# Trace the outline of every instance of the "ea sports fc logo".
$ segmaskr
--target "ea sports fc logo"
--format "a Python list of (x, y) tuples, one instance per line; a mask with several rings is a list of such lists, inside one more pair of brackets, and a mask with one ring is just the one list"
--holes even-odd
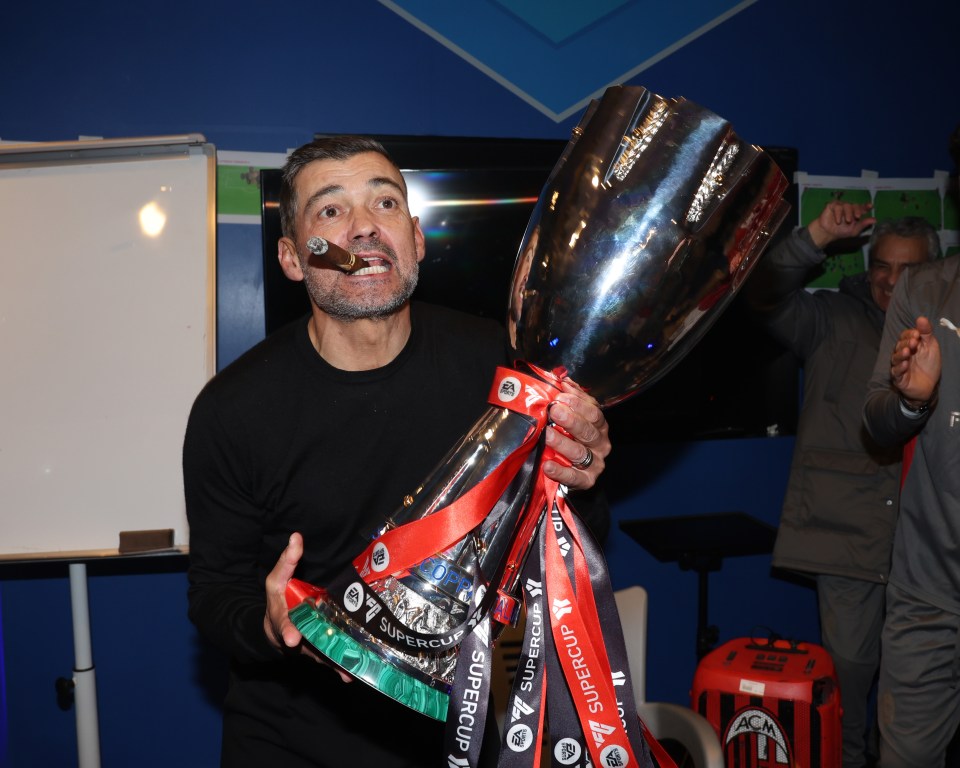
[[(773, 714), (762, 707), (751, 706), (740, 710), (731, 719), (723, 739), (724, 748), (729, 764), (735, 763), (751, 768), (774, 768), (791, 765), (790, 747), (781, 725)], [(731, 759), (735, 750), (738, 754), (736, 760)]]
[(501, 380), (497, 393), (498, 399), (502, 402), (507, 403), (511, 402), (519, 396), (522, 390), (520, 381), (516, 377), (508, 376)]

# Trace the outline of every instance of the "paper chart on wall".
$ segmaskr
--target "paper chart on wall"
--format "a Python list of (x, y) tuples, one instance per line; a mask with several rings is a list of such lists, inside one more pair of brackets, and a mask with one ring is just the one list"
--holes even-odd
[[(796, 174), (800, 203), (800, 223), (804, 226), (814, 220), (828, 203), (834, 200), (872, 204), (872, 215), (883, 221), (908, 216), (919, 216), (925, 218), (939, 231), (943, 253), (948, 255), (956, 250), (957, 234), (957, 203), (949, 188), (949, 178), (947, 172), (939, 171), (926, 178), (883, 178), (871, 171), (864, 171), (860, 177), (816, 176), (801, 172)], [(832, 252), (824, 262), (821, 275), (808, 284), (808, 288), (836, 288), (843, 277), (863, 272), (867, 267), (867, 251), (868, 231), (859, 246), (848, 251)]]

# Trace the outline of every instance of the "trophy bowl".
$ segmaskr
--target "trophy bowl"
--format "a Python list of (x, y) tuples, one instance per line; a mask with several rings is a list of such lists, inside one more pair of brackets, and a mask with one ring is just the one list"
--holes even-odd
[(513, 275), (508, 324), (514, 357), (569, 376), (607, 407), (649, 387), (682, 359), (718, 317), (739, 288), (789, 210), (782, 198), (788, 182), (771, 158), (759, 148), (741, 141), (725, 120), (685, 99), (666, 99), (639, 87), (612, 87), (587, 110), (542, 191), (525, 233)]

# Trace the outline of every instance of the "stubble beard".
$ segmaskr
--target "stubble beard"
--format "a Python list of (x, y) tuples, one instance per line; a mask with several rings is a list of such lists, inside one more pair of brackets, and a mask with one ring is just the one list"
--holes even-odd
[[(409, 270), (398, 269), (398, 261), (393, 250), (381, 244), (376, 250), (380, 250), (389, 255), (391, 264), (401, 282), (395, 292), (384, 300), (376, 297), (353, 299), (336, 290), (337, 280), (332, 286), (322, 284), (319, 269), (304, 269), (304, 281), (308, 295), (313, 303), (326, 314), (339, 320), (350, 322), (363, 319), (383, 319), (394, 314), (407, 304), (417, 286), (419, 273), (419, 262), (414, 260)], [(301, 264), (306, 263), (301, 256)], [(340, 279), (350, 279), (344, 275)]]

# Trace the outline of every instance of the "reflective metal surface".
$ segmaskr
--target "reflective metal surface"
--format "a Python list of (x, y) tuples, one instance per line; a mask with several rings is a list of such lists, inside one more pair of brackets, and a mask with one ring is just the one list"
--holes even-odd
[[(473, 600), (472, 586), (477, 573), (491, 577), (506, 557), (524, 508), (526, 490), (523, 483), (516, 483), (490, 512), (478, 529), (445, 552), (435, 554), (431, 560), (402, 578), (389, 577), (376, 583), (373, 587), (398, 619), (413, 630), (438, 633), (450, 630), (467, 619)], [(453, 502), (481, 482), (522, 444), (534, 426), (532, 419), (504, 408), (490, 407), (461, 441), (438, 465), (411, 497), (409, 504), (393, 514), (381, 531), (421, 518)], [(434, 678), (430, 683), (446, 689), (452, 682), (456, 661), (455, 653), (407, 658), (409, 654), (397, 653), (409, 666)]]
[[(517, 478), (479, 526), (449, 550), (437, 553), (401, 577), (389, 576), (372, 583), (370, 587), (403, 625), (417, 632), (443, 634), (464, 623), (474, 607), (473, 583), (489, 588), (489, 580), (504, 564), (526, 503), (530, 483)], [(333, 601), (320, 600), (294, 608), (290, 616), (309, 642), (351, 674), (406, 705), (436, 719), (445, 718), (446, 698), (454, 679), (458, 658), (458, 649), (416, 654), (392, 647), (370, 634)], [(525, 442), (535, 424), (531, 418), (500, 407), (490, 407), (439, 464), (372, 538), (389, 529), (426, 516), (460, 498), (485, 478)], [(495, 623), (492, 630), (496, 638), (503, 626)]]
[(683, 357), (709, 327), (736, 292), (789, 208), (781, 199), (788, 182), (768, 154), (741, 140), (725, 120), (685, 99), (665, 99), (640, 87), (610, 87), (600, 101), (591, 104), (545, 187), (529, 223), (514, 272), (508, 321), (514, 356), (549, 370), (566, 373), (606, 406), (619, 402), (656, 381)]

